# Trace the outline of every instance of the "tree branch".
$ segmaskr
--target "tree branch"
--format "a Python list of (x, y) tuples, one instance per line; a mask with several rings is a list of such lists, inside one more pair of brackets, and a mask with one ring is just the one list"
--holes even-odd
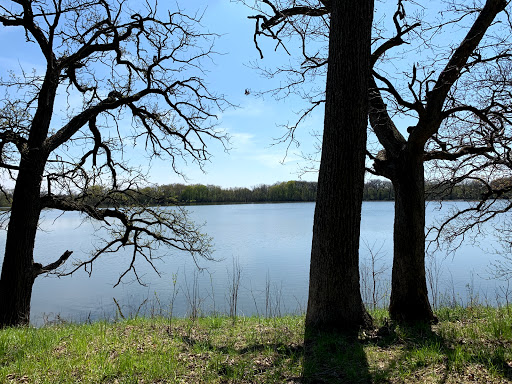
[(442, 109), (449, 91), (453, 85), (460, 76), (462, 71), (468, 60), (478, 46), (483, 37), (488, 29), (492, 24), (497, 14), (504, 10), (507, 4), (507, 0), (487, 0), (484, 7), (480, 13), (464, 39), (453, 54), (437, 80), (434, 87), (426, 96), (426, 108), (425, 113), (420, 116), (420, 120), (416, 129), (412, 131), (410, 139), (416, 142), (424, 144), (431, 136), (437, 132), (442, 121)]
[(374, 78), (372, 76), (369, 81), (370, 90), (369, 91), (369, 118), (370, 124), (380, 142), (391, 157), (397, 157), (407, 143), (405, 139), (396, 127), (387, 110), (387, 107), (383, 100)]
[(424, 155), (424, 161), (435, 160), (433, 159), (442, 160), (449, 160), (451, 161), (459, 159), (461, 157), (468, 155), (478, 155), (490, 152), (494, 149), (490, 146), (486, 147), (476, 147), (469, 145), (468, 146), (464, 146), (460, 148), (455, 152), (441, 151), (436, 151), (426, 152)]
[[(274, 15), (269, 17), (264, 14), (260, 14), (247, 17), (255, 20), (255, 30), (253, 40), (262, 60), (263, 58), (263, 53), (258, 44), (257, 37), (260, 35), (266, 35), (278, 41), (278, 46), (281, 45), (285, 50), (289, 55), (289, 53), (279, 36), (279, 33), (284, 27), (290, 18), (297, 16), (320, 17), (329, 15), (330, 11), (330, 1), (319, 1), (323, 6), (318, 7), (304, 6), (295, 6), (279, 10), (270, 0), (262, 0), (262, 2), (266, 4), (271, 8)], [(281, 25), (281, 28), (275, 33), (272, 28)]]
[(124, 97), (118, 92), (111, 92), (108, 97), (97, 104), (88, 108), (75, 116), (64, 126), (51, 136), (46, 139), (43, 146), (48, 154), (67, 141), (77, 132), (90, 121), (94, 119), (103, 112), (120, 108), (120, 107), (134, 102), (149, 94), (162, 92), (159, 90), (155, 90), (145, 89), (131, 96)]
[(373, 71), (373, 76), (384, 83), (388, 88), (377, 88), (387, 92), (391, 94), (395, 99), (398, 104), (411, 110), (416, 111), (420, 116), (424, 111), (424, 107), (422, 103), (418, 101), (412, 103), (402, 98), (400, 94), (390, 81), (386, 78), (375, 71)]
[(41, 28), (36, 23), (34, 19), (34, 14), (32, 8), (32, 1), (28, 0), (19, 0), (15, 2), (22, 6), (24, 12), (17, 16), (19, 17), (10, 16), (12, 17), (0, 15), (0, 21), (6, 26), (22, 26), (34, 37), (47, 61), (50, 65), (55, 62), (55, 56), (52, 50), (51, 44)]
[(109, 208), (101, 209), (68, 197), (60, 197), (52, 195), (46, 195), (41, 198), (42, 207), (58, 209), (64, 211), (73, 211), (82, 212), (92, 219), (104, 222), (104, 228), (110, 232), (109, 240), (104, 240), (102, 245), (97, 248), (87, 260), (81, 261), (74, 265), (70, 271), (59, 273), (60, 277), (72, 274), (81, 268), (85, 268), (87, 272), (91, 273), (90, 267), (99, 256), (106, 253), (114, 253), (125, 247), (133, 247), (132, 258), (127, 269), (120, 276), (116, 286), (130, 270), (136, 274), (134, 263), (135, 257), (142, 257), (157, 271), (152, 261), (158, 256), (153, 256), (153, 251), (161, 244), (180, 251), (188, 252), (197, 264), (198, 256), (212, 261), (210, 239), (199, 232), (199, 228), (195, 227), (188, 218), (186, 211), (177, 207), (172, 210), (163, 210), (146, 207)]
[(60, 256), (60, 258), (54, 262), (44, 266), (38, 263), (34, 263), (33, 268), (33, 272), (34, 278), (35, 278), (40, 275), (46, 273), (50, 273), (52, 272), (64, 264), (71, 255), (74, 252), (67, 250)]

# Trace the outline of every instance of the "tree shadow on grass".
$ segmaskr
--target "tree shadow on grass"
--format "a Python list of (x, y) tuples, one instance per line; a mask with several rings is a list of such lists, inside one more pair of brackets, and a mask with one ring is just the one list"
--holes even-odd
[[(502, 341), (490, 342), (481, 342), (473, 340), (468, 340), (455, 336), (441, 336), (429, 323), (412, 326), (386, 326), (381, 328), (377, 334), (362, 341), (366, 345), (373, 345), (384, 351), (397, 350), (396, 355), (387, 358), (385, 368), (375, 368), (371, 374), (375, 383), (386, 382), (393, 378), (397, 379), (401, 377), (411, 382), (414, 380), (423, 381), (430, 375), (430, 382), (443, 384), (449, 381), (464, 382), (494, 382), (492, 376), (493, 375), (512, 382), (512, 369), (506, 358), (507, 350)], [(512, 352), (509, 345), (508, 352)]]
[(372, 381), (368, 363), (366, 355), (362, 345), (356, 334), (320, 333), (311, 338), (306, 339), (303, 368), (303, 383), (352, 383), (356, 384), (371, 383)]
[[(176, 336), (186, 345), (190, 348), (195, 348), (212, 351), (228, 356), (242, 356), (252, 354), (256, 356), (270, 350), (276, 352), (276, 357), (271, 366), (264, 368), (269, 370), (280, 364), (300, 366), (301, 362), (303, 366), (302, 377), (294, 376), (281, 377), (279, 382), (296, 383), (352, 383), (356, 384), (371, 383), (371, 376), (369, 372), (367, 359), (362, 345), (358, 339), (357, 334), (353, 335), (326, 333), (317, 335), (314, 340), (307, 343), (307, 352), (302, 344), (296, 345), (283, 342), (275, 342), (253, 343), (249, 345), (237, 348), (233, 346), (215, 345), (206, 340), (197, 340), (185, 335)], [(219, 372), (220, 376), (226, 374), (223, 370), (229, 367), (221, 367)]]
[(272, 382), (301, 383), (301, 378), (296, 374), (290, 374), (290, 367), (299, 367), (303, 358), (304, 352), (302, 344), (298, 344), (283, 342), (270, 341), (260, 342), (252, 342), (245, 346), (225, 345), (220, 345), (209, 340), (198, 340), (186, 335), (175, 335), (187, 348), (211, 352), (215, 354), (223, 356), (222, 362), (218, 363), (216, 369), (222, 383), (229, 382), (236, 365), (241, 366), (245, 366), (244, 371), (244, 382)]

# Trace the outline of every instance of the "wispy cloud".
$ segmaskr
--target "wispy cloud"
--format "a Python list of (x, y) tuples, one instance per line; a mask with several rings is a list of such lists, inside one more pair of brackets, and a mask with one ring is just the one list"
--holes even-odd
[(246, 118), (249, 117), (253, 118), (256, 117), (268, 115), (272, 110), (272, 105), (267, 103), (260, 99), (249, 98), (249, 99), (239, 106), (239, 108), (231, 109), (224, 112), (222, 116), (223, 118), (242, 117)]
[(256, 136), (250, 133), (245, 133), (239, 132), (241, 133), (230, 133), (231, 141), (234, 150), (238, 150), (242, 148), (246, 147), (252, 144), (255, 137)]
[(284, 151), (279, 153), (268, 153), (268, 152), (256, 154), (250, 157), (265, 166), (265, 167), (274, 168), (278, 167), (292, 163), (295, 163), (301, 160), (297, 155), (291, 154), (285, 155)]

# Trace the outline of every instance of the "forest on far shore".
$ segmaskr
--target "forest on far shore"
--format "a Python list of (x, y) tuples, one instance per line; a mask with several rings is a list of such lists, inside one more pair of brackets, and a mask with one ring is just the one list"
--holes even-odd
[[(134, 191), (112, 194), (105, 200), (99, 202), (99, 196), (103, 195), (101, 186), (91, 186), (84, 195), (84, 202), (95, 205), (111, 205), (115, 202), (129, 204), (154, 205), (195, 204), (222, 203), (295, 202), (315, 202), (317, 187), (317, 182), (301, 181), (289, 181), (266, 185), (260, 185), (250, 188), (237, 187), (233, 188), (223, 188), (218, 186), (197, 184), (191, 185), (180, 184), (180, 183), (147, 187)], [(432, 182), (426, 182), (427, 200), (479, 200), (483, 192), (482, 184), (476, 181), (471, 181), (448, 187)], [(391, 182), (385, 180), (373, 179), (365, 182), (363, 196), (364, 201), (394, 201), (394, 191)], [(0, 206), (5, 207), (10, 206), (11, 192), (0, 194)]]

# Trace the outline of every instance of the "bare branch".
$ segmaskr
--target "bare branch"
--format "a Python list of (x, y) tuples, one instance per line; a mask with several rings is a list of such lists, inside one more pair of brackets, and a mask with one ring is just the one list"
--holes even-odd
[(92, 219), (104, 222), (104, 228), (110, 232), (109, 238), (103, 240), (103, 245), (99, 246), (87, 260), (77, 262), (69, 271), (59, 273), (60, 277), (70, 275), (82, 268), (91, 274), (92, 263), (98, 259), (102, 254), (114, 253), (123, 248), (132, 247), (132, 259), (128, 267), (121, 275), (116, 285), (120, 283), (121, 279), (130, 271), (135, 272), (134, 261), (137, 256), (144, 258), (156, 271), (153, 261), (158, 257), (153, 254), (154, 250), (163, 245), (173, 249), (189, 253), (197, 264), (199, 258), (212, 260), (210, 244), (210, 238), (200, 233), (199, 228), (192, 224), (185, 210), (178, 207), (163, 209), (145, 207), (99, 208), (83, 202), (76, 198), (70, 198), (46, 195), (41, 198), (42, 207), (57, 209), (64, 211), (74, 211), (83, 213)]
[(462, 146), (457, 152), (451, 153), (447, 151), (437, 151), (429, 152), (425, 153), (424, 158), (425, 161), (434, 160), (434, 159), (441, 160), (456, 160), (461, 157), (468, 155), (477, 155), (486, 153), (491, 151), (494, 149), (491, 147), (482, 147), (466, 146)]
[(420, 116), (420, 124), (421, 128), (414, 130), (411, 134), (411, 140), (424, 143), (437, 131), (442, 120), (441, 112), (447, 96), (453, 85), (459, 77), (468, 60), (479, 44), (488, 29), (492, 24), (497, 14), (505, 9), (508, 1), (502, 0), (487, 0), (485, 5), (466, 36), (459, 46), (455, 51), (437, 80), (433, 89), (427, 94), (426, 105), (427, 105), (425, 113)]
[(45, 266), (36, 263), (33, 268), (34, 278), (41, 274), (48, 273), (54, 273), (54, 271), (64, 264), (71, 255), (74, 252), (67, 250), (59, 257), (59, 259)]

